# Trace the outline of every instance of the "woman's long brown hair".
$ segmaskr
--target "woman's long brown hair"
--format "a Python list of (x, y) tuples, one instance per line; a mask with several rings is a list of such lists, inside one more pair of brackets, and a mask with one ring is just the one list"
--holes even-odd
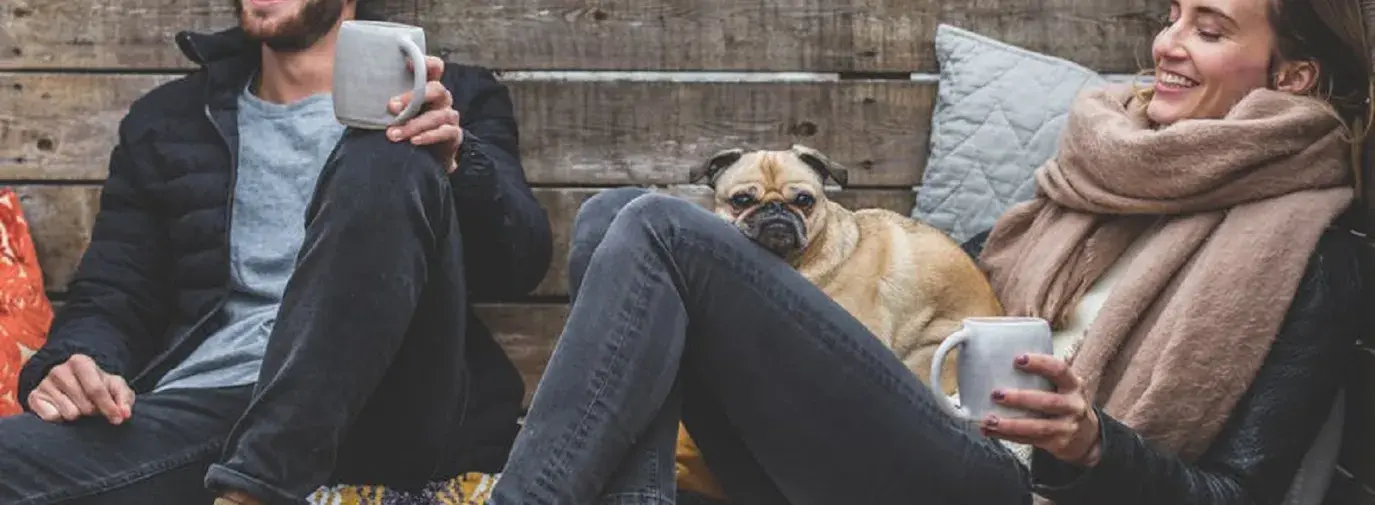
[(1368, 234), (1375, 221), (1375, 182), (1371, 175), (1375, 160), (1375, 139), (1372, 135), (1372, 123), (1375, 118), (1372, 97), (1375, 91), (1369, 34), (1375, 19), (1375, 0), (1271, 0), (1270, 21), (1277, 36), (1276, 61), (1315, 61), (1319, 69), (1318, 83), (1311, 91), (1330, 103), (1348, 127), (1351, 134), (1353, 183), (1357, 191), (1358, 203), (1346, 220), (1348, 226)]

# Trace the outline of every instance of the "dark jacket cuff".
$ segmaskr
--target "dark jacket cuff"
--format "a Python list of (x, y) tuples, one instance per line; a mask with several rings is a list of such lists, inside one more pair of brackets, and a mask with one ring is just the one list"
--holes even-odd
[(484, 151), (484, 141), (471, 132), (465, 129), (463, 133), (463, 139), (460, 145), (457, 156), (457, 168), (451, 178), (455, 191), (461, 202), (470, 202), (475, 198), (491, 200), (498, 187), (498, 180), (494, 161)]
[(1137, 436), (1132, 430), (1095, 407), (1100, 426), (1100, 459), (1094, 467), (1083, 467), (1062, 461), (1040, 449), (1034, 449), (1031, 462), (1032, 486), (1035, 493), (1050, 499), (1060, 505), (1093, 502), (1111, 494), (1105, 494), (1104, 483), (1115, 482), (1120, 485), (1124, 481), (1112, 479), (1111, 475), (1122, 475), (1124, 461), (1128, 461), (1132, 439)]
[(71, 341), (51, 341), (29, 358), (20, 370), (17, 392), (17, 400), (25, 410), (29, 410), (27, 397), (42, 381), (53, 367), (63, 363), (76, 354), (82, 354), (89, 357), (105, 372), (123, 377), (124, 371), (121, 363), (112, 356)]

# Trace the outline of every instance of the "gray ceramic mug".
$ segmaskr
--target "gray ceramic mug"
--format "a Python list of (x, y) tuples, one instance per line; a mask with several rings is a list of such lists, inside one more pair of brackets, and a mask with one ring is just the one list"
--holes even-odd
[[(1015, 369), (1014, 360), (1022, 354), (1053, 354), (1052, 336), (1049, 324), (1045, 319), (1017, 317), (964, 318), (962, 328), (943, 341), (934, 354), (931, 369), (930, 386), (950, 413), (965, 420), (978, 421), (990, 414), (1008, 418), (1034, 417), (1033, 413), (996, 404), (990, 397), (994, 390), (1023, 389), (1055, 391), (1053, 384), (1045, 377)], [(953, 405), (942, 391), (941, 376), (947, 354), (957, 347), (961, 348), (956, 362), (960, 406)]]
[[(415, 116), (423, 105), (427, 76), (425, 65), (425, 33), (421, 27), (389, 22), (348, 20), (342, 23), (338, 37), (333, 70), (333, 105), (336, 118), (341, 124), (357, 128), (379, 130), (401, 123)], [(413, 99), (400, 114), (393, 115), (387, 110), (390, 99), (407, 91), (412, 91)], [(407, 60), (414, 62), (413, 69), (407, 69)]]

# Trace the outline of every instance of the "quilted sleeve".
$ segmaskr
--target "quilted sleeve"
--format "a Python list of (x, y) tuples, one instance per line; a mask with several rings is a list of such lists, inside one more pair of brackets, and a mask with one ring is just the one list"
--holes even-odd
[(124, 141), (121, 133), (121, 142), (112, 152), (108, 177), (104, 185), (90, 243), (71, 283), (66, 304), (57, 312), (47, 341), (22, 369), (19, 382), (19, 397), (22, 401), (38, 385), (51, 367), (62, 363), (75, 354), (88, 355), (107, 373), (125, 376), (135, 373), (150, 359), (155, 343), (167, 329), (172, 295), (170, 247), (166, 231), (139, 177), (138, 158), (132, 151), (138, 148)]

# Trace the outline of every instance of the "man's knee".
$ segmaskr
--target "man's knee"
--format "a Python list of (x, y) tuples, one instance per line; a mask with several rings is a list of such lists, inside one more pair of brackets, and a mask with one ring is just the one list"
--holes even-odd
[(405, 142), (392, 142), (380, 131), (351, 130), (346, 132), (332, 166), (327, 167), (327, 182), (320, 189), (329, 193), (325, 197), (347, 200), (358, 208), (371, 209), (375, 207), (402, 204), (417, 196), (424, 202), (444, 195), (448, 188), (445, 169), (428, 149)]

